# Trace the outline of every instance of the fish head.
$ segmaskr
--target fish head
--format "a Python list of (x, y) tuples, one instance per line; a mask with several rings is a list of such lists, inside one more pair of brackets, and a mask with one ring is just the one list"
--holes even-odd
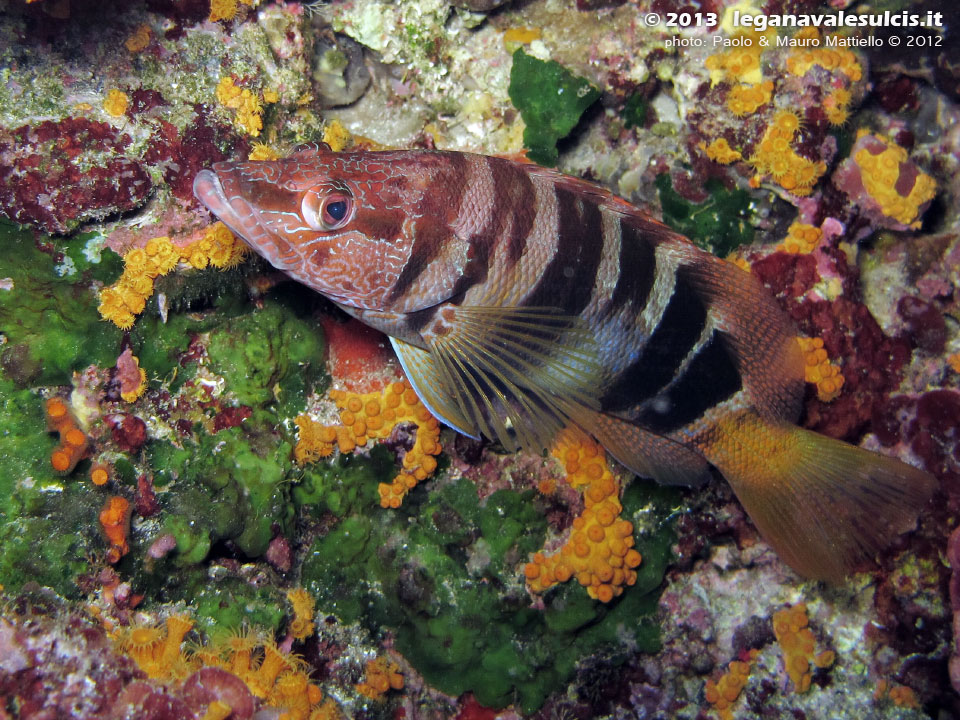
[(303, 147), (287, 158), (274, 161), (220, 162), (197, 174), (193, 192), (203, 204), (273, 266), (338, 303), (360, 309), (407, 313), (430, 307), (450, 298), (468, 263), (468, 243), (455, 236), (442, 153), (424, 155), (415, 151), (334, 153), (325, 145)]

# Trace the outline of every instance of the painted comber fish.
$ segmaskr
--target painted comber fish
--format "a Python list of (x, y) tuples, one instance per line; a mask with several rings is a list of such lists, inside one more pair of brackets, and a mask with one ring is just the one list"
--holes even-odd
[(804, 576), (835, 581), (911, 526), (936, 485), (932, 476), (903, 463), (797, 427), (804, 382), (802, 357), (790, 322), (752, 275), (703, 251), (650, 216), (598, 186), (526, 162), (456, 152), (410, 151), (334, 153), (322, 145), (302, 148), (286, 160), (219, 163), (197, 175), (193, 190), (200, 201), (274, 266), (333, 301), (346, 312), (389, 336), (413, 387), (434, 414), (462, 434), (496, 440), (508, 448), (546, 449), (560, 429), (573, 423), (594, 436), (618, 461), (637, 474), (666, 483), (697, 486), (707, 478), (712, 465), (726, 478), (761, 533), (787, 563)]

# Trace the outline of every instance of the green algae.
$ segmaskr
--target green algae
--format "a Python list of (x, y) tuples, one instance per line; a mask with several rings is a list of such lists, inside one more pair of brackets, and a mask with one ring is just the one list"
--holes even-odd
[(728, 190), (719, 179), (713, 178), (706, 181), (705, 188), (709, 196), (702, 204), (692, 203), (681, 196), (673, 187), (669, 172), (657, 176), (656, 185), (665, 223), (688, 238), (700, 247), (723, 258), (741, 245), (753, 242), (754, 229), (751, 223), (751, 198), (747, 191), (738, 189)]
[[(0, 328), (6, 339), (0, 359), (4, 374), (20, 386), (69, 384), (73, 372), (93, 364), (105, 367), (113, 366), (118, 353), (121, 330), (102, 320), (97, 310), (99, 300), (94, 283), (112, 281), (120, 274), (119, 258), (110, 251), (102, 252), (100, 264), (84, 260), (80, 249), (85, 242), (82, 237), (56, 247), (48, 240), (35, 241), (32, 233), (0, 220), (0, 238), (4, 251), (0, 256), (0, 275), (8, 289), (0, 290)], [(54, 255), (59, 251), (74, 259), (77, 271), (69, 277), (59, 277), (55, 271)], [(38, 242), (44, 242), (51, 252), (44, 252), (38, 248)]]
[(277, 412), (284, 417), (303, 409), (307, 395), (324, 374), (323, 359), (324, 344), (319, 327), (297, 317), (288, 309), (275, 302), (267, 302), (261, 309), (229, 319), (211, 331), (206, 346), (212, 370), (225, 378), (227, 387), (243, 405), (258, 406), (275, 403)]
[(90, 507), (89, 496), (82, 496), (83, 490), (70, 493), (44, 507), (44, 515), (49, 511), (51, 516), (29, 515), (0, 526), (0, 546), (4, 547), (0, 559), (0, 582), (8, 592), (18, 590), (29, 582), (50, 587), (64, 598), (79, 598), (82, 594), (76, 582), (80, 576), (90, 572), (90, 559), (95, 556), (95, 542), (91, 531), (74, 532), (67, 528), (74, 527), (95, 526), (99, 507)]
[(4, 468), (0, 475), (0, 521), (14, 517), (19, 504), (15, 492), (19, 483), (27, 478), (52, 478), (53, 474), (49, 462), (49, 456), (56, 444), (55, 436), (46, 433), (46, 423), (43, 410), (43, 400), (31, 391), (17, 389), (13, 382), (0, 376), (0, 464)]
[(89, 559), (102, 544), (97, 537), (97, 516), (106, 496), (93, 491), (74, 480), (55, 476), (49, 464), (49, 456), (56, 444), (56, 438), (46, 430), (42, 399), (28, 390), (18, 390), (10, 380), (0, 379), (0, 484), (0, 584), (8, 590), (18, 590), (30, 581), (49, 586), (65, 597), (79, 597), (76, 577), (89, 570)]
[(511, 101), (520, 112), (526, 126), (524, 130), (524, 144), (529, 150), (529, 158), (543, 165), (554, 166), (558, 159), (557, 143), (571, 132), (584, 112), (600, 97), (600, 91), (583, 78), (575, 75), (555, 61), (542, 61), (525, 53), (521, 48), (514, 52), (508, 91)]
[(58, 441), (46, 429), (42, 397), (24, 386), (70, 384), (73, 373), (92, 365), (113, 366), (117, 355), (121, 331), (100, 319), (95, 284), (113, 281), (123, 269), (119, 257), (108, 251), (89, 259), (83, 251), (89, 237), (81, 236), (68, 240), (34, 239), (34, 234), (0, 220), (0, 240), (5, 250), (0, 256), (0, 275), (6, 288), (0, 291), (0, 328), (5, 340), (0, 358), (0, 467), (0, 582), (5, 588), (15, 589), (30, 581), (48, 585), (66, 597), (78, 597), (77, 576), (89, 569), (89, 561), (103, 545), (98, 536), (97, 516), (106, 496), (53, 473), (48, 457)]
[(214, 544), (229, 541), (246, 556), (253, 558), (263, 555), (274, 535), (274, 525), (284, 534), (289, 531), (294, 511), (288, 492), (292, 450), (290, 442), (272, 435), (260, 437), (255, 429), (233, 427), (211, 435), (201, 433), (196, 444), (181, 449), (162, 441), (150, 442), (147, 449), (148, 463), (155, 470), (154, 481), (157, 486), (168, 490), (163, 495), (164, 527), (177, 541), (176, 563), (182, 566), (195, 564), (204, 560)]
[(622, 111), (621, 116), (625, 128), (629, 129), (634, 128), (642, 128), (646, 121), (647, 113), (649, 106), (649, 99), (638, 93), (633, 93), (627, 100)]
[(311, 516), (318, 518), (327, 512), (339, 517), (345, 517), (375, 505), (380, 501), (376, 483), (389, 481), (396, 473), (394, 455), (381, 445), (375, 445), (367, 457), (341, 454), (331, 463), (315, 463), (303, 469), (292, 491), (292, 496), (298, 507), (304, 507)]
[(197, 571), (181, 577), (176, 588), (169, 592), (171, 598), (189, 604), (200, 628), (208, 632), (225, 632), (234, 631), (246, 626), (265, 632), (277, 632), (285, 618), (287, 605), (283, 591), (272, 585), (256, 584), (240, 577), (215, 573), (212, 578), (205, 568), (198, 568)]
[(533, 552), (542, 547), (547, 527), (544, 513), (533, 491), (498, 490), (480, 503), (473, 483), (462, 479), (431, 489), (418, 486), (398, 511), (371, 506), (357, 509), (309, 547), (302, 571), (302, 584), (316, 594), (319, 610), (335, 614), (344, 623), (360, 622), (375, 630), (385, 626), (394, 632), (395, 646), (432, 685), (453, 696), (472, 691), (481, 705), (500, 708), (514, 701), (524, 713), (533, 712), (572, 678), (577, 662), (612, 645), (625, 644), (652, 653), (659, 645), (659, 631), (654, 619), (660, 585), (673, 541), (672, 523), (667, 520), (677, 497), (648, 484), (634, 484), (623, 497), (626, 513), (644, 511), (653, 532), (638, 539), (638, 548), (644, 557), (636, 585), (608, 605), (592, 600), (580, 586), (570, 582), (545, 594), (543, 610), (533, 609), (519, 570)]

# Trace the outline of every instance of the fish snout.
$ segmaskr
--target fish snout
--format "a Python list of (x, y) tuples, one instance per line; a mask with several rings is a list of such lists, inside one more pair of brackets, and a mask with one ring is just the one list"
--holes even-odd
[[(218, 173), (216, 164), (213, 170), (202, 170), (197, 173), (193, 185), (194, 196), (236, 234), (255, 248), (258, 240), (263, 236), (264, 232), (260, 224), (254, 207), (237, 192), (235, 179), (229, 174)], [(224, 180), (229, 187), (224, 187)]]
[(217, 174), (211, 170), (202, 170), (197, 173), (193, 185), (194, 196), (213, 213), (222, 218), (225, 212), (230, 213), (230, 207), (225, 196), (222, 185)]

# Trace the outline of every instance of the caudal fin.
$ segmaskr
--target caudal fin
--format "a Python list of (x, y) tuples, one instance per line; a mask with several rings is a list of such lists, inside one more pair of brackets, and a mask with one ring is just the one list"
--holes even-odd
[(720, 469), (758, 529), (782, 559), (803, 576), (838, 582), (862, 559), (871, 558), (897, 535), (913, 528), (918, 513), (936, 488), (934, 476), (890, 458), (788, 424), (772, 424), (748, 412), (719, 424), (715, 439), (703, 453)]

